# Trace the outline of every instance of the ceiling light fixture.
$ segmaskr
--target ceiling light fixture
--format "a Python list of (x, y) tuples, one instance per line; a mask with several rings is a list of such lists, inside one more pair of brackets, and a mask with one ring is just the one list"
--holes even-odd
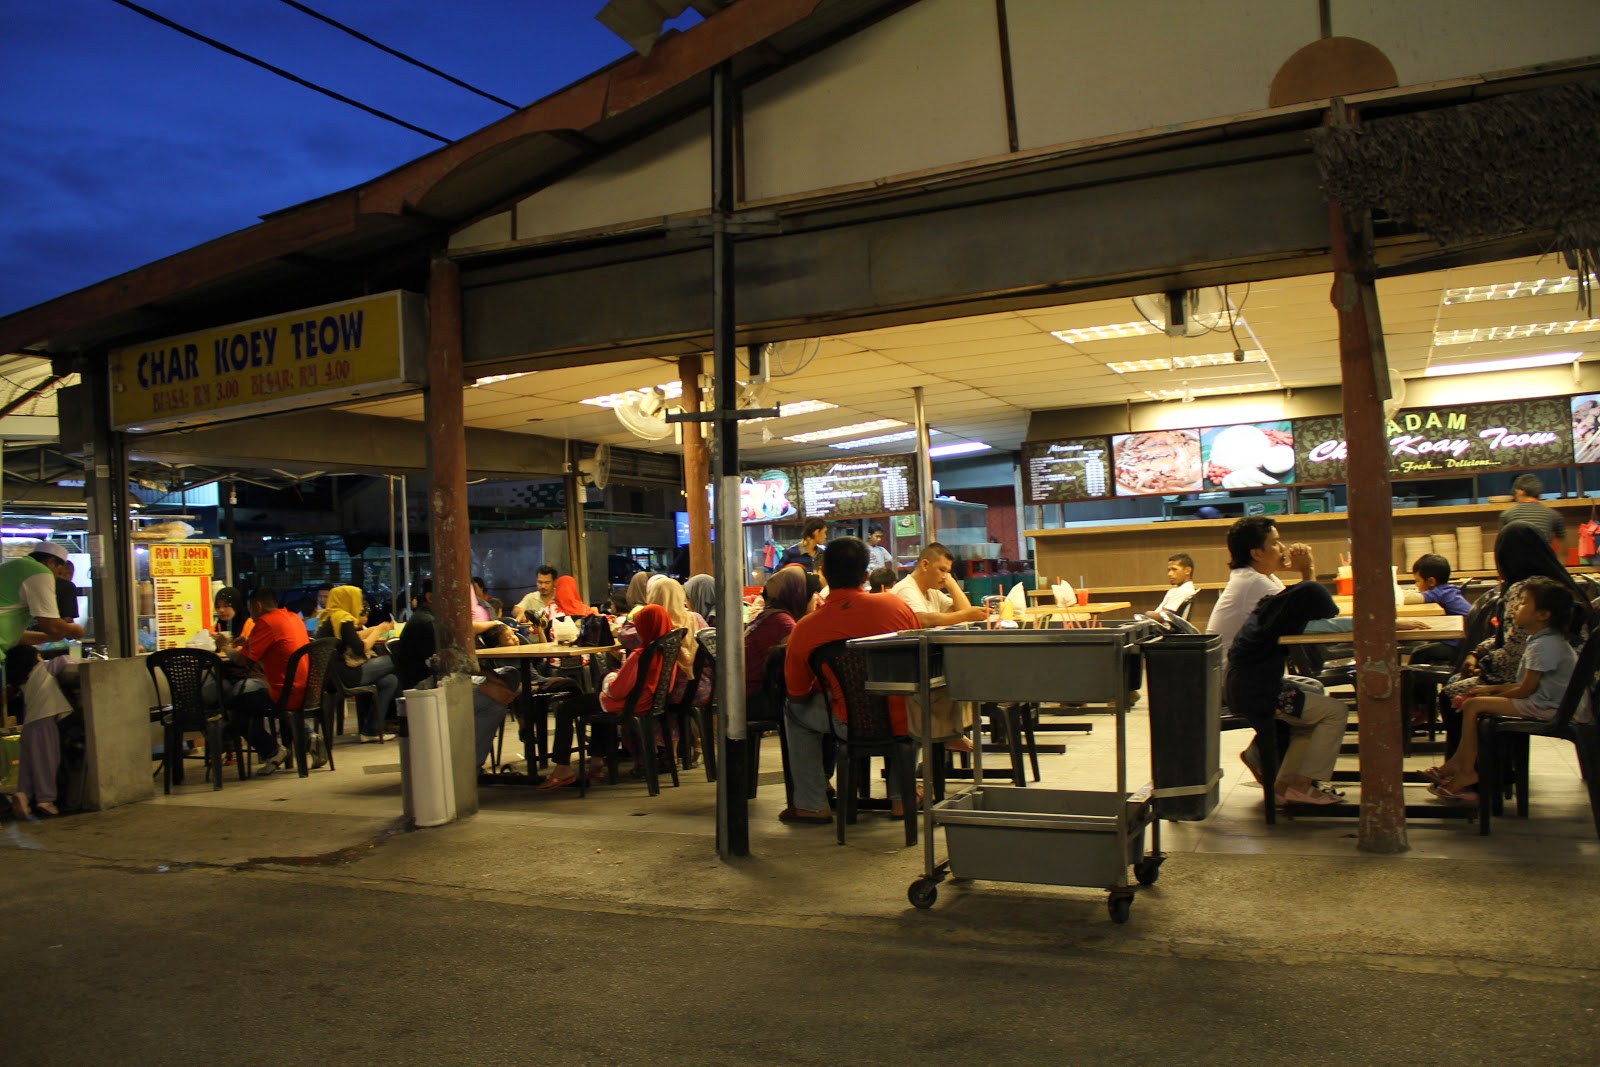
[(1051, 335), (1064, 342), (1071, 344), (1083, 342), (1109, 340), (1121, 338), (1145, 336), (1162, 332), (1148, 322), (1138, 321), (1131, 322), (1057, 331), (1052, 331)]
[(973, 453), (988, 450), (993, 447), (983, 442), (969, 441), (938, 446), (929, 449), (929, 456), (933, 458), (939, 458)]
[[(579, 403), (610, 409), (631, 398), (637, 397), (651, 390), (648, 387), (643, 389), (628, 390), (591, 398), (583, 399)], [(682, 381), (675, 380), (652, 387), (665, 399), (676, 399), (682, 396)]]
[(796, 443), (805, 443), (824, 441), (907, 425), (903, 420), (881, 419), (788, 436), (783, 439)]
[(520, 378), (532, 372), (515, 372), (493, 375), (478, 378), (471, 384), (474, 388)]
[(1216, 386), (1169, 389), (1144, 390), (1145, 394), (1155, 400), (1179, 400), (1187, 402), (1194, 397), (1238, 393), (1275, 390), (1283, 388), (1281, 381), (1255, 384), (1233, 384)]
[[(1578, 288), (1579, 275), (1566, 275), (1561, 277), (1525, 280), (1487, 285), (1450, 288), (1443, 290), (1442, 302), (1446, 305), (1575, 292)], [(1591, 285), (1595, 280), (1595, 275), (1590, 275)]]
[[(916, 435), (915, 429), (901, 432), (865, 438), (846, 442), (839, 442), (831, 443), (829, 447), (847, 450), (914, 439)], [(929, 429), (930, 436), (938, 435), (941, 431)]]
[(1512, 340), (1529, 337), (1546, 336), (1593, 332), (1600, 329), (1600, 317), (1582, 320), (1505, 326), (1467, 330), (1438, 331), (1433, 334), (1433, 346), (1441, 346), (1488, 341)]
[(1257, 363), (1266, 362), (1266, 352), (1258, 350), (1246, 351), (1241, 360), (1232, 350), (1224, 352), (1114, 362), (1106, 364), (1107, 369), (1119, 374), (1168, 371), (1176, 369), (1191, 369), (1247, 363)]
[(1430, 365), (1424, 372), (1424, 377), (1437, 377), (1553, 366), (1577, 362), (1583, 354), (1579, 352), (1560, 352), (1467, 363)]

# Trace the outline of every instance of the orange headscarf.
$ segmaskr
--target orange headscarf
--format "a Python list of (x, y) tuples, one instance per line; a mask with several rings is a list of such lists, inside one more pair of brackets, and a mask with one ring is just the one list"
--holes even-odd
[(574, 578), (569, 575), (564, 575), (557, 578), (554, 586), (553, 601), (557, 609), (569, 617), (579, 617), (595, 614), (594, 609), (583, 602)]

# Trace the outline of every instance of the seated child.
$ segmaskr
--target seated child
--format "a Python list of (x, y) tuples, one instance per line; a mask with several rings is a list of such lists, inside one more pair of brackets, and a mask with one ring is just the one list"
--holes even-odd
[(1521, 601), (1513, 608), (1515, 624), (1530, 635), (1522, 656), (1518, 682), (1474, 687), (1458, 698), (1463, 716), (1461, 736), (1457, 749), (1443, 765), (1422, 772), (1434, 782), (1429, 791), (1442, 798), (1477, 803), (1477, 793), (1470, 788), (1478, 783), (1476, 719), (1483, 714), (1553, 721), (1576, 663), (1576, 653), (1564, 635), (1576, 605), (1569, 589), (1547, 577), (1537, 576), (1524, 581)]

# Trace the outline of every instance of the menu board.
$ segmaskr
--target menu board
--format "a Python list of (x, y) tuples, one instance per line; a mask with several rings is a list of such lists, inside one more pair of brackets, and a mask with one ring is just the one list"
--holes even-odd
[(181, 575), (159, 575), (153, 578), (156, 622), (157, 649), (182, 648), (196, 632), (210, 627), (210, 612), (212, 605), (211, 576)]
[(1159, 495), (1201, 491), (1201, 456), (1200, 433), (1194, 429), (1171, 429), (1116, 435), (1111, 438), (1116, 496)]
[(914, 455), (876, 457), (853, 457), (836, 461), (796, 465), (795, 473), (800, 489), (801, 507), (806, 518), (840, 519), (916, 511), (918, 506)]
[[(1456, 477), (1486, 471), (1554, 467), (1574, 462), (1574, 427), (1583, 417), (1592, 421), (1594, 413), (1581, 402), (1599, 397), (1550, 397), (1454, 406), (1400, 410), (1386, 425), (1392, 478)], [(1347, 449), (1341, 416), (1293, 420), (1298, 479), (1302, 483), (1346, 482)], [(1591, 439), (1586, 440), (1586, 449), (1597, 447)]]
[(1024, 443), (1022, 447), (1024, 474), (1024, 502), (1031, 505), (1080, 501), (1103, 498), (1109, 495), (1110, 449), (1107, 437), (1088, 437)]
[(1281, 486), (1295, 481), (1295, 455), (1291, 422), (1281, 421), (1202, 428), (1200, 434), (1204, 488), (1209, 489), (1244, 489)]
[(795, 501), (793, 471), (781, 469), (768, 469), (743, 475), (740, 488), (741, 522), (746, 523), (767, 523), (797, 518), (799, 514)]

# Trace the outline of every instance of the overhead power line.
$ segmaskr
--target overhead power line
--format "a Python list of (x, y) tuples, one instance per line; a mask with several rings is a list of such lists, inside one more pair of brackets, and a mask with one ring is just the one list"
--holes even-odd
[(111, 0), (115, 3), (193, 39), (199, 41), (337, 101), (350, 105), (374, 116), (445, 144), (453, 143), (451, 139), (324, 87), (191, 29), (128, 0)]
[(396, 49), (386, 45), (296, 0), (280, 0), (286, 5), (339, 30), (394, 57), (435, 75), (457, 86), (514, 111), (518, 110), (518, 106), (500, 97), (485, 91)]

